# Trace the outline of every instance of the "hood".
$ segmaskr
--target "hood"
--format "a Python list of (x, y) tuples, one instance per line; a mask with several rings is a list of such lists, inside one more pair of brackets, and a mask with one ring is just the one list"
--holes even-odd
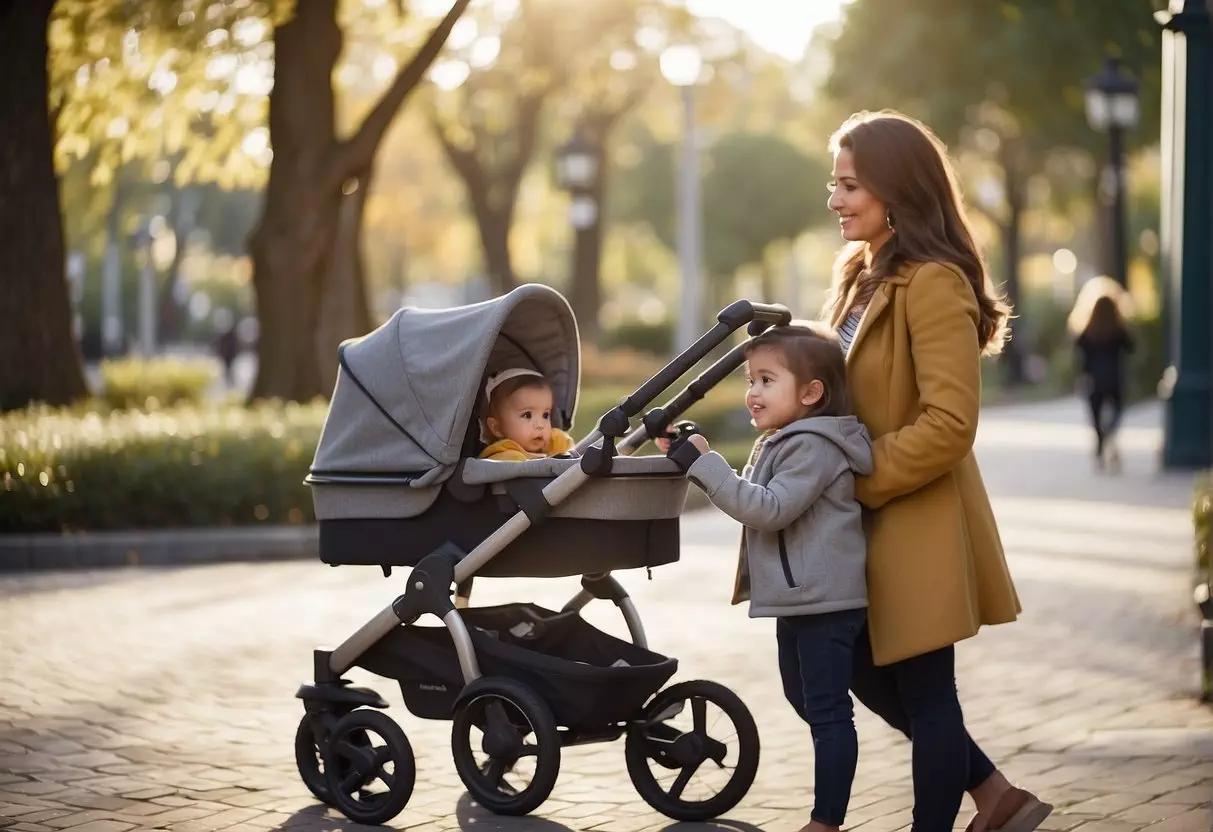
[(787, 437), (799, 434), (815, 434), (832, 442), (846, 457), (852, 470), (860, 476), (872, 473), (873, 465), (870, 434), (856, 416), (835, 417), (831, 416), (819, 416), (798, 420), (778, 430), (768, 439), (768, 443), (778, 442)]

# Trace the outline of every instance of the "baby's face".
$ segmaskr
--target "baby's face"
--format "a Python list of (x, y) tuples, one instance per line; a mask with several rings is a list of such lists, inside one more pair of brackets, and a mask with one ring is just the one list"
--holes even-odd
[(551, 414), (553, 407), (553, 395), (551, 389), (527, 387), (516, 391), (499, 404), (496, 418), (490, 419), (490, 429), (501, 438), (513, 440), (529, 453), (539, 453), (547, 449), (551, 436)]

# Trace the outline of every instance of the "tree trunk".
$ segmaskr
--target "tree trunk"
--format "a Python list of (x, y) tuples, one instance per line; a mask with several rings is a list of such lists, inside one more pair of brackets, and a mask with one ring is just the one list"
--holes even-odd
[(552, 88), (540, 88), (519, 96), (514, 103), (513, 149), (505, 160), (494, 160), (491, 145), (493, 137), (473, 129), (474, 140), (470, 148), (459, 145), (452, 140), (444, 126), (431, 113), (431, 126), (451, 166), (463, 181), (478, 228), (485, 268), (494, 294), (505, 294), (518, 284), (508, 243), (522, 178), (536, 150), (539, 123), (544, 103)]
[[(494, 295), (502, 295), (516, 287), (517, 281), (513, 266), (509, 242), (513, 213), (513, 205), (498, 207), (490, 206), (487, 193), (474, 193), (470, 193), (474, 215), (478, 228), (485, 268)], [(470, 179), (467, 184), (471, 192), (472, 186)]]
[(570, 303), (578, 322), (581, 337), (591, 343), (597, 343), (601, 333), (599, 319), (601, 304), (600, 267), (605, 227), (603, 220), (607, 186), (606, 155), (600, 143), (596, 143), (597, 164), (595, 177), (584, 195), (597, 207), (597, 213), (592, 223), (586, 228), (576, 230), (574, 240), (573, 269), (570, 291)]
[(128, 184), (126, 180), (126, 166), (120, 164), (115, 171), (111, 189), (111, 200), (105, 223), (106, 241), (101, 277), (102, 281), (100, 315), (102, 355), (108, 357), (124, 356), (127, 352), (126, 319), (123, 303), (122, 253), (125, 242), (123, 237), (125, 206), (128, 195)]
[(341, 341), (364, 335), (374, 327), (365, 282), (364, 254), (361, 235), (363, 218), (372, 177), (369, 171), (350, 180), (350, 184), (357, 186), (342, 198), (332, 257), (322, 295), (322, 314), (317, 333), (317, 358), (323, 389), (331, 390), (336, 381), (338, 366), (336, 351)]
[(177, 299), (177, 287), (181, 280), (181, 270), (187, 251), (187, 241), (195, 226), (198, 195), (194, 189), (174, 187), (171, 192), (172, 203), (171, 226), (176, 243), (173, 257), (161, 286), (157, 303), (158, 308), (157, 319), (162, 343), (180, 339), (184, 325), (184, 309)]
[(260, 326), (258, 375), (250, 396), (305, 401), (325, 392), (321, 383), (314, 336), (320, 317), (320, 300), (336, 230), (340, 191), (325, 189), (329, 155), (334, 144), (334, 97), (331, 78), (343, 41), (336, 19), (336, 0), (310, 0), (298, 4), (292, 19), (274, 29), (275, 81), (269, 100), (269, 125), (274, 153), (265, 197), (264, 212), (249, 241)]
[(57, 176), (53, 164), (53, 135), (49, 109), (48, 24), (54, 0), (12, 0), (0, 4), (0, 150), (0, 236), (0, 309), (4, 310), (0, 334), (0, 410), (18, 409), (35, 400), (62, 406), (87, 394), (79, 351), (72, 330), (70, 303), (65, 275), (65, 255)]

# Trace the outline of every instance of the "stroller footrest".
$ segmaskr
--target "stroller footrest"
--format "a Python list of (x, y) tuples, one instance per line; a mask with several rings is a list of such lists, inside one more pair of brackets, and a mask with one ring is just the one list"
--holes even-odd
[(389, 705), (376, 691), (365, 687), (350, 687), (346, 681), (342, 680), (337, 682), (301, 685), (294, 696), (308, 703), (319, 703), (355, 707), (371, 707), (385, 710)]

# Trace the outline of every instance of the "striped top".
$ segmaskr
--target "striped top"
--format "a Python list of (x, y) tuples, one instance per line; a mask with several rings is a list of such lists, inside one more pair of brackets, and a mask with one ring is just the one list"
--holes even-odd
[(858, 307), (852, 310), (846, 319), (842, 322), (838, 328), (838, 333), (844, 356), (849, 354), (850, 348), (857, 332), (864, 312), (864, 308)]

